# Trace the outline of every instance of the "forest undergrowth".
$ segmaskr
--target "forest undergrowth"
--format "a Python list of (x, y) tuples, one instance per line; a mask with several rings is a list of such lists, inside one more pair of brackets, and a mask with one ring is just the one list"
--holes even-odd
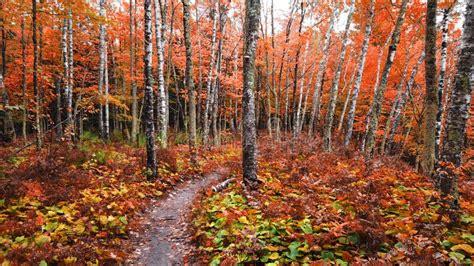
[(171, 149), (157, 151), (159, 179), (153, 182), (147, 181), (144, 165), (145, 155), (144, 150), (120, 143), (112, 143), (104, 144), (96, 138), (85, 139), (77, 148), (67, 148), (60, 144), (52, 144), (37, 155), (33, 148), (15, 155), (16, 147), (1, 148), (0, 207), (0, 264), (5, 265), (25, 264), (32, 265), (64, 264), (68, 265), (87, 264), (112, 264), (123, 263), (133, 248), (129, 240), (130, 232), (141, 228), (139, 217), (149, 205), (151, 199), (162, 197), (170, 190), (186, 179), (199, 178), (215, 169), (216, 165), (221, 165), (230, 156), (237, 156), (237, 154), (226, 154), (224, 148), (211, 152), (201, 151), (202, 163), (195, 167), (190, 164), (188, 146), (179, 145)]
[[(359, 153), (344, 149), (338, 149), (330, 153), (322, 152), (320, 141), (312, 142), (302, 141), (279, 144), (268, 141), (260, 146), (258, 178), (261, 182), (259, 190), (255, 192), (244, 191), (241, 181), (232, 183), (228, 188), (220, 192), (209, 192), (202, 201), (198, 201), (193, 216), (194, 237), (199, 245), (200, 255), (204, 262), (213, 265), (233, 265), (239, 263), (264, 263), (268, 265), (297, 264), (310, 264), (315, 265), (331, 263), (346, 265), (354, 263), (365, 264), (372, 262), (386, 263), (445, 264), (472, 264), (474, 252), (474, 195), (472, 191), (473, 182), (468, 164), (458, 169), (460, 174), (460, 210), (443, 213), (441, 206), (445, 204), (429, 178), (415, 173), (409, 165), (395, 158), (381, 157), (367, 164)], [(241, 176), (239, 165), (237, 161), (231, 171), (236, 176)]]

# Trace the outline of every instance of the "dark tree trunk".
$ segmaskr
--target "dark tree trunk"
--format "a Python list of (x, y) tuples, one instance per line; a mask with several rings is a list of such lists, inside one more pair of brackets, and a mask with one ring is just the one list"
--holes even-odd
[(436, 37), (437, 33), (436, 28), (436, 18), (437, 0), (427, 0), (426, 32), (425, 37), (425, 52), (426, 56), (425, 63), (425, 80), (426, 84), (425, 105), (425, 110), (423, 118), (423, 124), (424, 126), (423, 131), (424, 135), (423, 142), (423, 152), (421, 164), (422, 172), (427, 175), (430, 175), (434, 167), (435, 157), (435, 146), (436, 124), (436, 118), (438, 111), (438, 98), (436, 82)]
[(153, 88), (152, 65), (152, 58), (153, 54), (152, 47), (152, 13), (151, 0), (144, 0), (144, 37), (145, 57), (144, 55), (145, 71), (145, 99), (144, 103), (145, 113), (144, 121), (145, 125), (146, 139), (147, 164), (148, 174), (148, 180), (154, 180), (157, 176), (156, 159), (154, 139), (155, 129), (154, 131), (153, 98)]
[(243, 157), (243, 174), (244, 184), (251, 189), (256, 189), (259, 182), (257, 178), (257, 145), (256, 136), (255, 113), (255, 103), (253, 90), (254, 86), (255, 58), (258, 36), (258, 27), (260, 19), (260, 0), (246, 0), (245, 27), (245, 37), (243, 61), (243, 75), (244, 83), (242, 104), (243, 120), (243, 137), (242, 141)]

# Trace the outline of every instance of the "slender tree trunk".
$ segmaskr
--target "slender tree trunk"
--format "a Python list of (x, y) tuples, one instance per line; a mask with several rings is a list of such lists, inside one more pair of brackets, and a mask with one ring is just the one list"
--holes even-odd
[(219, 102), (219, 93), (221, 85), (220, 80), (222, 65), (223, 48), (225, 31), (225, 26), (227, 18), (227, 6), (223, 5), (219, 3), (219, 29), (220, 37), (218, 45), (217, 61), (216, 68), (216, 77), (214, 81), (214, 85), (212, 107), (212, 121), (213, 127), (214, 145), (220, 145), (220, 141), (219, 132), (217, 126), (218, 126)]
[(189, 0), (182, 0), (183, 6), (183, 21), (184, 33), (186, 56), (186, 63), (185, 76), (186, 86), (188, 90), (189, 114), (188, 118), (189, 124), (189, 143), (191, 155), (191, 161), (193, 164), (196, 163), (197, 158), (196, 157), (196, 109), (194, 84), (192, 75), (193, 75), (192, 49), (191, 42), (191, 30), (189, 21), (190, 19), (190, 13)]
[(277, 140), (280, 140), (280, 93), (277, 93), (276, 88), (276, 77), (275, 46), (275, 39), (274, 18), (274, 0), (272, 0), (271, 5), (271, 33), (272, 55), (272, 90), (274, 95), (275, 103), (275, 116), (274, 120), (276, 125), (276, 136)]
[(246, 8), (245, 15), (245, 37), (243, 63), (243, 77), (244, 81), (242, 105), (243, 119), (243, 135), (242, 139), (243, 161), (243, 176), (244, 184), (249, 188), (254, 190), (257, 189), (259, 182), (257, 178), (257, 147), (256, 134), (254, 96), (253, 92), (254, 84), (254, 76), (255, 58), (258, 36), (258, 27), (260, 19), (260, 13), (261, 5), (260, 0), (246, 0), (245, 4)]
[(347, 92), (345, 101), (342, 109), (341, 114), (339, 121), (337, 130), (339, 131), (342, 129), (345, 116), (349, 102), (352, 92), (352, 87), (356, 73), (356, 71), (354, 71), (349, 82), (350, 83), (344, 86), (343, 92), (346, 88), (346, 86), (349, 87), (349, 91)]
[(214, 93), (212, 83), (213, 85), (213, 75), (214, 61), (216, 46), (216, 40), (217, 16), (215, 7), (215, 3), (213, 3), (213, 7), (211, 11), (212, 25), (212, 35), (211, 40), (209, 69), (208, 74), (207, 81), (207, 85), (206, 89), (207, 95), (204, 113), (203, 118), (203, 142), (206, 147), (209, 141), (210, 121), (209, 115), (211, 110), (213, 101)]
[(331, 151), (332, 149), (331, 145), (332, 133), (332, 128), (336, 106), (339, 83), (339, 81), (343, 65), (344, 65), (346, 49), (348, 43), (350, 26), (355, 7), (355, 0), (352, 0), (349, 8), (349, 12), (346, 24), (345, 29), (342, 45), (339, 58), (338, 65), (333, 82), (332, 86), (331, 91), (330, 101), (328, 106), (328, 110), (326, 113), (326, 119), (323, 137), (323, 149), (326, 151)]
[[(302, 113), (303, 93), (304, 93), (306, 64), (307, 53), (309, 49), (309, 41), (310, 43), (309, 39), (306, 43), (303, 58), (303, 64), (302, 71), (300, 79), (300, 85), (298, 101), (298, 105), (297, 107), (295, 120), (296, 122), (294, 126), (293, 135), (294, 139), (295, 139), (299, 136), (300, 132), (301, 125), (303, 122)], [(297, 79), (297, 77), (294, 78)]]
[(107, 39), (105, 44), (104, 51), (104, 82), (104, 87), (105, 89), (104, 94), (105, 98), (104, 113), (104, 134), (105, 132), (104, 139), (106, 140), (110, 140), (110, 123), (109, 96), (109, 83), (108, 62), (108, 48), (107, 41), (108, 43)]
[(36, 142), (36, 147), (37, 151), (41, 150), (42, 146), (42, 132), (40, 120), (41, 115), (40, 92), (38, 86), (38, 52), (37, 29), (37, 5), (36, 0), (32, 0), (32, 36), (34, 52), (33, 75), (33, 87), (35, 98), (35, 120)]
[(415, 42), (415, 38), (414, 40), (413, 38), (408, 49), (406, 53), (405, 63), (400, 80), (398, 84), (396, 89), (397, 93), (393, 102), (392, 105), (389, 115), (386, 120), (383, 137), (382, 140), (380, 147), (380, 154), (385, 154), (386, 148), (387, 139), (390, 131), (391, 125), (392, 120), (398, 105), (399, 105), (401, 97), (402, 97), (402, 90), (403, 86), (405, 83), (406, 76), (408, 71), (408, 67), (410, 62), (410, 52)]
[[(25, 26), (25, 17), (26, 16), (22, 15), (21, 22), (21, 33), (22, 55), (22, 103), (23, 107), (22, 114), (22, 132), (23, 138), (26, 143), (27, 140), (27, 117), (28, 111), (27, 113), (28, 107), (26, 93), (27, 88), (26, 79), (26, 49)], [(61, 103), (60, 100), (61, 96), (59, 92), (57, 100), (58, 107), (59, 121), (61, 121), (60, 112)], [(62, 134), (62, 129), (60, 124), (58, 124), (58, 135), (60, 138)], [(60, 87), (56, 87), (60, 91)]]
[(328, 28), (325, 34), (324, 43), (322, 53), (322, 57), (319, 63), (319, 67), (317, 73), (315, 87), (312, 100), (312, 108), (309, 126), (309, 135), (312, 136), (314, 129), (315, 125), (317, 122), (319, 117), (320, 103), (320, 96), (322, 93), (322, 88), (324, 75), (328, 61), (330, 44), (331, 44), (331, 38), (333, 29), (339, 12), (337, 8), (334, 8)]
[[(374, 90), (374, 94), (375, 96), (380, 80), (380, 72), (382, 60), (383, 55), (386, 48), (390, 43), (391, 39), (392, 34), (393, 36), (393, 30), (389, 35), (385, 42), (384, 46), (379, 49), (379, 53), (377, 62), (377, 66), (376, 79), (373, 90)], [(365, 117), (365, 121), (364, 122), (365, 126), (364, 133), (362, 137), (361, 146), (360, 144), (360, 149), (363, 153), (365, 150), (366, 140), (369, 127), (370, 117), (372, 112), (373, 106), (373, 102), (372, 102), (368, 111)]]
[(164, 46), (162, 32), (162, 22), (160, 13), (158, 0), (154, 0), (155, 21), (156, 43), (157, 48), (158, 68), (157, 70), (158, 74), (158, 97), (157, 101), (158, 119), (158, 136), (159, 142), (162, 147), (167, 147), (168, 132), (167, 105), (165, 88), (164, 71)]
[(130, 0), (129, 19), (130, 19), (129, 23), (129, 27), (130, 35), (129, 33), (130, 49), (130, 83), (132, 98), (132, 122), (131, 139), (132, 143), (136, 143), (138, 132), (138, 110), (137, 91), (136, 82), (135, 84), (134, 65), (135, 60), (134, 57), (134, 47), (133, 34), (134, 30), (133, 23), (133, 14), (132, 10), (133, 6), (133, 0)]
[[(99, 68), (99, 82), (98, 86), (99, 94), (99, 127), (101, 138), (105, 138), (106, 137), (105, 133), (104, 116), (103, 94), (104, 86), (105, 59), (104, 53), (105, 49), (105, 26), (101, 23), (99, 26), (99, 55), (100, 59)], [(105, 20), (105, 0), (100, 0), (99, 15)]]
[(296, 107), (296, 95), (298, 79), (299, 63), (301, 48), (301, 44), (299, 40), (301, 39), (301, 34), (302, 32), (305, 15), (305, 6), (303, 0), (301, 3), (301, 17), (299, 25), (298, 34), (298, 44), (296, 53), (295, 58), (294, 77), (293, 82), (292, 103), (291, 108), (291, 114), (290, 119), (292, 120), (291, 123), (293, 128), (294, 136), (298, 127), (296, 119), (296, 115), (295, 111)]
[(196, 28), (196, 33), (198, 37), (197, 39), (198, 45), (198, 77), (197, 100), (197, 128), (201, 130), (202, 133), (203, 122), (202, 99), (202, 92), (203, 86), (202, 81), (203, 77), (202, 64), (202, 45), (201, 38), (200, 21), (200, 17), (198, 12), (199, 10), (199, 2), (200, 1), (196, 0), (195, 5)]
[(445, 80), (447, 60), (447, 55), (448, 35), (449, 31), (448, 27), (450, 8), (445, 8), (447, 9), (443, 9), (443, 18), (441, 26), (442, 32), (440, 67), (438, 82), (438, 112), (436, 118), (436, 124), (435, 147), (435, 160), (439, 160), (439, 155), (441, 147), (440, 146), (440, 139), (442, 127), (443, 105), (443, 93), (445, 84)]
[(408, 0), (403, 0), (401, 6), (393, 34), (392, 35), (389, 49), (386, 62), (385, 64), (380, 83), (375, 93), (373, 104), (372, 112), (370, 114), (370, 118), (366, 141), (367, 146), (365, 151), (368, 159), (372, 158), (374, 152), (376, 136), (375, 136), (378, 125), (378, 121), (382, 106), (384, 95), (388, 80), (388, 78), (393, 62), (398, 44), (400, 40), (400, 36), (401, 30), (404, 20), (408, 2)]
[[(65, 101), (67, 122), (68, 124), (70, 120), (68, 119), (71, 118), (71, 109), (69, 109), (69, 99), (71, 95), (70, 91), (68, 90), (70, 89), (69, 82), (69, 66), (68, 39), (68, 22), (67, 18), (64, 18), (63, 22), (62, 33), (61, 46), (62, 50), (63, 70), (63, 84), (65, 96)], [(67, 129), (67, 124), (65, 125)], [(71, 102), (72, 104), (72, 99)]]
[(425, 107), (423, 118), (423, 124), (424, 126), (423, 131), (424, 135), (423, 140), (423, 154), (421, 162), (422, 172), (427, 175), (431, 174), (434, 168), (435, 158), (435, 148), (436, 122), (439, 101), (436, 83), (436, 37), (437, 33), (436, 26), (436, 20), (437, 0), (427, 0), (426, 32), (425, 37), (425, 52), (426, 56), (425, 63), (425, 78), (426, 84)]
[(144, 41), (145, 53), (144, 57), (145, 69), (144, 73), (145, 83), (145, 122), (147, 162), (148, 179), (153, 180), (157, 178), (157, 169), (154, 139), (155, 132), (153, 118), (154, 120), (153, 109), (153, 87), (152, 64), (153, 51), (152, 46), (152, 6), (151, 0), (144, 0)]
[(68, 57), (67, 55), (68, 62), (67, 60), (68, 68), (68, 77), (67, 75), (68, 83), (68, 91), (69, 93), (67, 101), (68, 117), (68, 123), (72, 136), (71, 136), (74, 140), (74, 133), (75, 131), (74, 126), (74, 122), (72, 114), (73, 110), (73, 99), (74, 77), (74, 54), (73, 47), (74, 49), (73, 31), (73, 27), (72, 10), (69, 10), (68, 14), (67, 25), (67, 35), (68, 39), (67, 48)]

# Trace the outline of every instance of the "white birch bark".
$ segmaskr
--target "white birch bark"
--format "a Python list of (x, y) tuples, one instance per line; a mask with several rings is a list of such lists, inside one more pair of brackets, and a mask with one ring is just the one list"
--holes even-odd
[(159, 4), (158, 0), (154, 0), (155, 26), (156, 41), (158, 64), (157, 68), (158, 76), (158, 97), (157, 101), (158, 119), (157, 125), (158, 125), (157, 132), (158, 130), (158, 140), (161, 146), (165, 148), (167, 147), (168, 131), (168, 126), (167, 111), (168, 107), (167, 104), (165, 88), (164, 71), (164, 40), (162, 34), (162, 24), (161, 13), (159, 9)]
[(331, 151), (332, 149), (331, 145), (332, 133), (332, 129), (334, 118), (335, 109), (336, 107), (338, 90), (340, 77), (343, 65), (344, 65), (346, 49), (348, 43), (350, 30), (350, 26), (355, 7), (355, 0), (352, 0), (350, 5), (344, 34), (343, 41), (338, 61), (338, 65), (333, 82), (331, 90), (330, 100), (326, 114), (326, 120), (323, 137), (323, 149), (326, 151)]
[(315, 87), (313, 96), (312, 101), (312, 108), (310, 121), (309, 128), (309, 135), (311, 136), (313, 133), (315, 125), (317, 122), (319, 117), (320, 103), (320, 99), (322, 91), (322, 84), (324, 75), (328, 61), (329, 51), (331, 40), (332, 32), (339, 12), (337, 8), (334, 8), (324, 40), (324, 44), (322, 53), (322, 57), (320, 61), (316, 79)]
[[(344, 140), (344, 146), (348, 146), (352, 135), (354, 121), (355, 117), (355, 113), (363, 75), (364, 73), (364, 68), (366, 60), (369, 44), (370, 37), (372, 30), (373, 19), (375, 14), (375, 0), (371, 0), (367, 23), (365, 29), (364, 38), (362, 46), (362, 49), (358, 63), (356, 75), (354, 88), (352, 90), (352, 94), (350, 106), (347, 119), (347, 123), (346, 132)], [(376, 79), (378, 79), (379, 75), (378, 73), (380, 69), (380, 63), (382, 56), (379, 56), (377, 71), (377, 75)], [(379, 54), (383, 54), (383, 51)]]

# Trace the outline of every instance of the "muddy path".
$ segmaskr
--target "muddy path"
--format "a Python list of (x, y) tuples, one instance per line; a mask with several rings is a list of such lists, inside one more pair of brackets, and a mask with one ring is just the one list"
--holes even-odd
[(132, 240), (135, 244), (136, 248), (127, 264), (132, 265), (156, 265), (160, 266), (175, 265), (188, 265), (193, 263), (189, 261), (188, 256), (192, 249), (192, 247), (189, 241), (188, 221), (187, 217), (191, 210), (191, 205), (195, 196), (201, 191), (209, 186), (220, 178), (225, 175), (225, 169), (220, 169), (200, 179), (192, 180), (185, 182), (169, 193), (166, 197), (152, 202), (151, 209), (143, 216), (145, 227), (145, 231), (138, 233), (136, 232), (132, 234)]

